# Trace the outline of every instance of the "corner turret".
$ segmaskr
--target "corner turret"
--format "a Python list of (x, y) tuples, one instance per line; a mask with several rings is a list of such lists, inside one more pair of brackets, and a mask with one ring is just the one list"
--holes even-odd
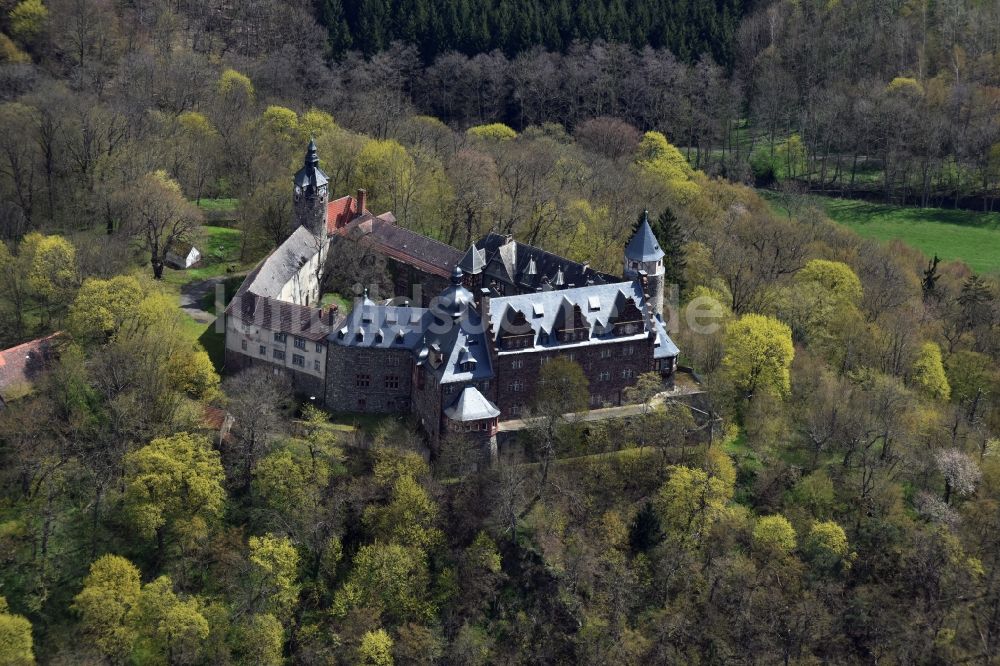
[(655, 314), (662, 318), (665, 286), (665, 268), (663, 262), (665, 254), (660, 247), (649, 223), (648, 216), (648, 209), (643, 214), (643, 218), (636, 231), (624, 250), (624, 278), (629, 279), (639, 279), (641, 270), (645, 272), (647, 279), (647, 287), (649, 295), (649, 304)]

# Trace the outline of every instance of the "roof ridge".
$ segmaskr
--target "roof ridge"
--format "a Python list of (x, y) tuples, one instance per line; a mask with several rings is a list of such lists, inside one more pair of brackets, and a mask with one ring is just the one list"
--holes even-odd
[(410, 228), (395, 224), (378, 216), (373, 216), (372, 220), (377, 219), (384, 224), (386, 224), (419, 236), (432, 242), (452, 250), (460, 252), (461, 250), (449, 244)]

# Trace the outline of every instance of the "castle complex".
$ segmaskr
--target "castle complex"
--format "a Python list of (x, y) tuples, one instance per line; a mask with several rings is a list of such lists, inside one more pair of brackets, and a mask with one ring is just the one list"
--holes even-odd
[[(392, 213), (370, 214), (364, 191), (329, 202), (328, 179), (320, 168), (315, 144), (310, 142), (303, 166), (293, 177), (295, 227), (287, 240), (249, 273), (226, 311), (226, 367), (231, 371), (261, 363), (290, 376), (296, 390), (337, 411), (414, 414), (434, 449), (452, 432), (479, 441), (494, 437), (500, 421), (526, 416), (543, 364), (559, 356), (580, 364), (589, 382), (591, 407), (621, 404), (624, 392), (643, 373), (658, 372), (666, 384), (672, 383), (679, 351), (668, 335), (663, 319), (664, 281), (663, 254), (647, 221), (643, 221), (624, 251), (623, 277), (615, 277), (492, 232), (464, 252), (398, 226)], [(364, 243), (386, 259), (398, 298), (383, 302), (358, 297), (349, 313), (320, 306), (322, 272), (329, 262), (336, 262), (337, 243)]]

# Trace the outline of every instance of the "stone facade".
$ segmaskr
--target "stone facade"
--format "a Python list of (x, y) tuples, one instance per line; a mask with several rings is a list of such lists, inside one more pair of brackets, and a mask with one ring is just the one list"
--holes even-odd
[(498, 354), (495, 364), (496, 380), (495, 403), (501, 411), (503, 419), (523, 417), (532, 400), (535, 387), (545, 363), (559, 356), (580, 364), (588, 381), (591, 408), (597, 408), (622, 404), (625, 389), (634, 385), (638, 376), (653, 370), (652, 341), (648, 336), (638, 340), (632, 336), (629, 340), (616, 341), (564, 351), (529, 352), (525, 353), (509, 352)]
[(406, 299), (414, 305), (421, 307), (428, 307), (434, 297), (443, 291), (448, 285), (448, 279), (436, 274), (431, 274), (399, 260), (390, 258), (387, 262), (387, 267), (391, 276), (395, 292), (395, 297)]
[(327, 366), (326, 401), (331, 407), (339, 410), (375, 413), (404, 413), (410, 410), (412, 388), (413, 364), (411, 352), (405, 350), (347, 347), (330, 343), (328, 347)]

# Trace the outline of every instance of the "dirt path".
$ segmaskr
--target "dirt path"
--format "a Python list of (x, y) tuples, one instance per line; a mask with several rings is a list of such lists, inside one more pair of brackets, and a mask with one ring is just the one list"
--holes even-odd
[(209, 324), (216, 320), (216, 315), (204, 309), (204, 305), (209, 298), (222, 300), (225, 294), (216, 294), (216, 286), (221, 284), (228, 278), (244, 276), (245, 272), (218, 276), (198, 281), (191, 282), (182, 286), (180, 292), (180, 308), (197, 322), (203, 324)]

